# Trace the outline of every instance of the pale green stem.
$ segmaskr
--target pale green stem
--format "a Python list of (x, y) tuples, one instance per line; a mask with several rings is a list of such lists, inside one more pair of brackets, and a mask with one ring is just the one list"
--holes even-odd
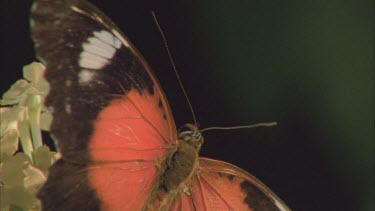
[(20, 120), (18, 124), (18, 128), (20, 135), (20, 140), (23, 151), (26, 155), (30, 157), (30, 159), (33, 159), (32, 154), (33, 150), (32, 141), (30, 135), (30, 128), (29, 119), (27, 115), (27, 111), (26, 109), (23, 113), (23, 117), (22, 120)]
[(31, 136), (32, 138), (34, 149), (37, 149), (43, 145), (40, 125), (40, 121), (41, 109), (42, 108), (41, 103), (41, 97), (38, 95), (30, 95), (28, 99), (28, 106), (30, 121)]

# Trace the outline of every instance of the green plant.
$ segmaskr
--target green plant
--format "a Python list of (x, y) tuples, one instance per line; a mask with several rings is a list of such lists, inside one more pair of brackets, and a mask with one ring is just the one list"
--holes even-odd
[(43, 77), (45, 68), (42, 64), (34, 62), (23, 67), (23, 78), (14, 83), (8, 91), (4, 93), (0, 102), (0, 202), (0, 210), (38, 210), (40, 206), (39, 202), (36, 196), (38, 189), (42, 186), (46, 179), (48, 174), (48, 169), (59, 156), (59, 153), (50, 151), (48, 147), (43, 144), (41, 130), (49, 131), (50, 124), (52, 120), (52, 116), (45, 107), (43, 103), (49, 89), (49, 85)]

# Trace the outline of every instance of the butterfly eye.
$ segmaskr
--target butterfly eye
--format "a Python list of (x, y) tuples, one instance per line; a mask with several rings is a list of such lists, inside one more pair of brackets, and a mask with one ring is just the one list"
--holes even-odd
[(199, 151), (200, 148), (203, 142), (203, 138), (200, 131), (198, 129), (196, 125), (191, 124), (187, 124), (185, 125), (179, 129), (179, 139), (184, 141), (195, 148)]
[(192, 131), (187, 130), (185, 131), (179, 132), (179, 136), (178, 138), (185, 141), (188, 141), (192, 139), (193, 136), (194, 138), (194, 132)]
[(179, 139), (185, 140), (186, 141), (192, 138), (193, 137), (195, 138), (199, 132), (196, 126), (192, 124), (186, 124), (180, 128), (179, 128), (178, 132), (179, 134)]

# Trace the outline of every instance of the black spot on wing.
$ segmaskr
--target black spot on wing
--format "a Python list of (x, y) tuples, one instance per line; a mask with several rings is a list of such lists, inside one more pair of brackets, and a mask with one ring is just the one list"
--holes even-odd
[(220, 177), (224, 177), (231, 181), (233, 181), (233, 180), (235, 176), (231, 174), (227, 174), (222, 172), (218, 172), (218, 173)]
[(162, 108), (163, 104), (162, 106), (162, 102), (159, 98), (158, 105), (159, 106), (157, 107)]
[(252, 183), (248, 181), (244, 180), (240, 185), (240, 186), (242, 190), (246, 195), (246, 196), (243, 202), (247, 204), (249, 208), (253, 210), (254, 211), (279, 211), (278, 207), (276, 206), (274, 201), (256, 186)]
[(165, 110), (164, 110), (162, 102), (160, 98), (159, 97), (158, 105), (159, 109), (161, 109), (162, 114), (163, 112), (163, 119), (166, 120), (167, 120), (167, 118)]

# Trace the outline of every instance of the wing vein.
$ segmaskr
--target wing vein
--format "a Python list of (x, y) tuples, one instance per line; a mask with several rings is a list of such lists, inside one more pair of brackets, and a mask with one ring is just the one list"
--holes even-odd
[(124, 95), (135, 108), (141, 115), (144, 120), (154, 129), (163, 140), (163, 141), (169, 145), (168, 139), (167, 141), (166, 139), (156, 127), (145, 117), (143, 113), (133, 101), (125, 94)]
[[(203, 186), (200, 176), (196, 177), (198, 178), (199, 186), (202, 198), (204, 202), (206, 202), (206, 200), (205, 196), (203, 192), (202, 186)], [(206, 203), (203, 203), (205, 210), (208, 210), (206, 204)]]

